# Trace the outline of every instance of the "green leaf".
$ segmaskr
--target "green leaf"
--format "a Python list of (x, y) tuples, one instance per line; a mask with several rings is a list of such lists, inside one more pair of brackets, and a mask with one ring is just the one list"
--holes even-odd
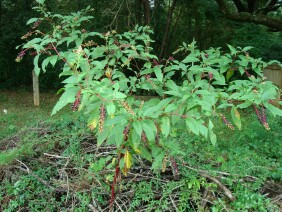
[[(38, 43), (42, 41), (42, 39), (40, 38), (35, 38), (31, 40), (30, 39), (29, 44), (32, 44), (33, 45)], [(37, 51), (38, 53), (40, 52), (38, 51)]]
[[(98, 131), (97, 136), (97, 145), (98, 147), (106, 140), (109, 135), (111, 131), (111, 128), (105, 128), (102, 133), (99, 133)], [(122, 137), (121, 135), (120, 137)]]
[(28, 25), (37, 21), (39, 18), (32, 18), (28, 20), (26, 24), (27, 25)]
[(37, 76), (39, 76), (40, 70), (39, 66), (38, 65), (39, 55), (36, 55), (34, 59), (34, 71)]
[(44, 73), (46, 72), (46, 66), (47, 68), (49, 61), (50, 63), (50, 57), (48, 57), (43, 61), (41, 66)]
[(50, 62), (53, 66), (53, 68), (56, 63), (58, 58), (58, 56), (57, 55), (54, 55), (50, 57)]
[(213, 133), (215, 132), (211, 131), (209, 132), (210, 140), (213, 146), (215, 146), (215, 145), (217, 141), (217, 136)]
[(232, 55), (234, 55), (238, 52), (237, 51), (233, 46), (227, 44), (228, 48), (229, 48)]
[(133, 123), (133, 127), (135, 131), (136, 131), (139, 136), (141, 136), (142, 132), (142, 125), (140, 121), (134, 121)]
[(207, 127), (203, 125), (199, 125), (199, 130), (200, 134), (206, 138), (207, 140), (208, 136), (208, 131)]
[(265, 104), (265, 106), (274, 116), (279, 115), (277, 116), (282, 116), (282, 110), (277, 107), (276, 107), (271, 104)]
[(137, 130), (131, 130), (130, 133), (131, 140), (133, 147), (134, 150), (137, 150), (139, 145), (141, 141), (141, 135), (138, 135), (140, 134), (135, 131)]
[(105, 38), (104, 37), (101, 33), (95, 32), (91, 32), (86, 35), (91, 36), (97, 36), (101, 38)]
[(170, 112), (175, 110), (179, 107), (175, 104), (172, 103), (170, 104), (165, 108), (165, 112)]
[(143, 72), (142, 70), (140, 74), (143, 75), (152, 73), (154, 70), (153, 68), (147, 68), (149, 69), (144, 69)]
[(154, 70), (154, 72), (156, 75), (157, 79), (161, 82), (163, 81), (163, 75), (162, 71), (159, 67), (155, 66), (153, 70)]
[(155, 140), (156, 132), (157, 130), (155, 125), (153, 121), (151, 120), (145, 120), (143, 121), (142, 122), (142, 127), (145, 133), (147, 138), (149, 141), (153, 141)]
[(199, 128), (199, 124), (196, 119), (193, 118), (193, 117), (189, 117), (185, 119), (186, 125), (187, 126), (189, 130), (191, 130), (194, 134), (199, 135), (200, 130)]
[(163, 118), (162, 116), (160, 127), (161, 127), (161, 131), (165, 138), (169, 135), (170, 129), (170, 121), (169, 117), (165, 116)]
[(249, 102), (245, 102), (243, 103), (242, 103), (238, 105), (237, 104), (237, 108), (239, 108), (243, 109), (248, 107), (254, 103)]
[(168, 80), (165, 85), (167, 86), (165, 87), (167, 87), (171, 90), (177, 91), (178, 90), (178, 86), (175, 84), (176, 83), (171, 80)]
[(213, 131), (214, 125), (210, 119), (209, 120), (209, 125), (208, 123), (209, 133), (209, 137), (212, 144), (212, 145), (216, 146), (215, 145), (217, 141), (217, 137)]
[(107, 113), (110, 115), (113, 115), (115, 112), (115, 108), (116, 110), (115, 104), (112, 102), (106, 106)]
[(67, 84), (77, 84), (78, 82), (77, 76), (75, 75), (73, 75), (69, 77), (63, 81), (62, 82), (62, 83)]
[(151, 68), (152, 64), (150, 62), (146, 62), (144, 65), (144, 67), (148, 69)]
[(197, 62), (200, 60), (198, 58), (191, 54), (190, 54), (181, 62), (186, 63)]
[(213, 131), (212, 130), (214, 127), (214, 125), (210, 119), (209, 118), (209, 122), (208, 127), (209, 131)]
[(113, 94), (113, 97), (116, 99), (123, 99), (127, 97), (124, 93), (117, 91), (116, 90)]
[(240, 114), (238, 110), (237, 111), (236, 107), (232, 107), (231, 111), (231, 115), (234, 123), (239, 129), (240, 131), (241, 129), (241, 123)]
[(247, 46), (245, 47), (241, 50), (245, 52), (251, 50), (249, 49), (253, 49), (253, 47), (249, 46)]
[(142, 145), (141, 144), (138, 148), (138, 150), (142, 153), (140, 154), (141, 156), (142, 157), (149, 161), (152, 161), (152, 156), (150, 152), (146, 149), (147, 148)]
[(79, 90), (79, 88), (77, 87), (73, 87), (66, 89), (66, 90), (60, 98), (58, 102), (56, 104), (52, 111), (52, 114), (50, 115), (54, 115), (56, 113), (65, 106), (69, 103), (73, 103), (75, 100), (75, 98)]
[(154, 147), (156, 148), (152, 148), (152, 153), (154, 160), (153, 159), (152, 169), (155, 170), (161, 168), (163, 161), (164, 156), (165, 158), (165, 154), (160, 148)]
[(111, 132), (110, 131), (109, 141), (111, 136), (111, 140), (115, 141), (113, 142), (111, 142), (111, 143), (107, 141), (107, 144), (112, 145), (110, 144), (115, 144), (117, 147), (118, 148), (121, 146), (124, 140), (124, 137), (123, 132), (125, 128), (125, 125), (123, 124), (116, 124), (113, 128), (111, 127), (106, 127), (109, 128)]
[(228, 82), (230, 78), (234, 75), (234, 70), (230, 69), (226, 72), (226, 81)]

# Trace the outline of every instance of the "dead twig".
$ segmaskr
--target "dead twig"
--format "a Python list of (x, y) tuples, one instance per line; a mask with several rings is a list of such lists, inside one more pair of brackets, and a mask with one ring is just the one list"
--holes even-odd
[(38, 180), (40, 182), (51, 189), (57, 192), (67, 192), (66, 190), (61, 188), (57, 188), (53, 186), (48, 182), (41, 178), (35, 174), (22, 162), (16, 159), (16, 161), (17, 161), (23, 166), (14, 166), (15, 168), (19, 168), (18, 169), (27, 173)]
[(44, 155), (52, 158), (63, 159), (68, 159), (68, 157), (61, 156), (59, 155), (55, 155), (47, 153), (43, 153)]
[(200, 175), (204, 177), (209, 179), (215, 183), (222, 189), (224, 193), (231, 201), (235, 201), (236, 199), (228, 188), (224, 185), (218, 180), (216, 178), (209, 175), (205, 173), (200, 173)]
[(169, 195), (170, 201), (171, 199), (172, 204), (175, 209), (175, 211), (178, 211), (178, 209), (174, 201), (171, 196), (172, 195)]

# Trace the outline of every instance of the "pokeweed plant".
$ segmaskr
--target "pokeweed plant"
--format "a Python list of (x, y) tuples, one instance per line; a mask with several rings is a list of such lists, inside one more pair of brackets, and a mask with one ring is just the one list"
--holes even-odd
[[(210, 140), (212, 144), (216, 144), (216, 136), (213, 122), (214, 118), (220, 118), (232, 131), (235, 126), (241, 129), (241, 121), (239, 109), (253, 107), (258, 119), (268, 131), (269, 127), (266, 118), (266, 109), (275, 116), (282, 116), (282, 110), (270, 103), (281, 95), (279, 89), (270, 82), (265, 80), (262, 70), (269, 64), (259, 59), (252, 58), (247, 52), (251, 47), (237, 48), (229, 46), (230, 53), (223, 53), (218, 49), (211, 48), (204, 51), (197, 49), (195, 41), (188, 45), (184, 43), (174, 54), (179, 54), (180, 61), (171, 57), (161, 60), (153, 54), (151, 45), (153, 41), (150, 36), (154, 32), (147, 26), (137, 26), (132, 30), (122, 33), (111, 31), (104, 33), (83, 29), (94, 17), (86, 15), (90, 7), (78, 12), (67, 15), (53, 14), (44, 10), (44, 0), (36, 0), (40, 4), (36, 8), (41, 14), (41, 18), (32, 18), (26, 23), (32, 25), (32, 30), (22, 37), (27, 40), (21, 47), (21, 51), (16, 60), (20, 61), (27, 52), (34, 56), (34, 69), (37, 75), (42, 71), (46, 72), (47, 66), (63, 62), (59, 75), (68, 77), (61, 83), (65, 83), (64, 92), (52, 111), (52, 115), (68, 104), (73, 103), (72, 109), (80, 111), (88, 118), (88, 125), (97, 138), (97, 145), (112, 145), (116, 146), (115, 170), (112, 186), (112, 202), (113, 202), (115, 186), (122, 173), (126, 176), (133, 163), (133, 155), (139, 155), (148, 160), (153, 162), (153, 168), (164, 167), (166, 162), (170, 158), (173, 169), (176, 175), (178, 171), (173, 155), (181, 152), (176, 140), (177, 132), (185, 130)], [(156, 95), (148, 99), (142, 100), (135, 95), (142, 90), (148, 91)], [(230, 77), (237, 72), (248, 79), (229, 81)], [(233, 121), (228, 121), (225, 114), (230, 112)]]

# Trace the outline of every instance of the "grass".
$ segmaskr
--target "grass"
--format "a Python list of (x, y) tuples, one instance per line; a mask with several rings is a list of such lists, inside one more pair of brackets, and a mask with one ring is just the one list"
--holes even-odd
[[(282, 201), (276, 198), (282, 193), (282, 132), (282, 118), (269, 118), (270, 131), (265, 130), (250, 111), (245, 111), (249, 116), (243, 119), (242, 130), (231, 131), (220, 121), (215, 122), (217, 129), (218, 141), (216, 146), (212, 146), (209, 142), (186, 133), (180, 133), (174, 146), (184, 153), (176, 158), (181, 175), (179, 179), (174, 179), (171, 165), (168, 160), (165, 172), (152, 172), (148, 163), (135, 160), (134, 167), (142, 167), (137, 169), (132, 168), (127, 177), (123, 176), (123, 180), (117, 188), (117, 201), (115, 205), (115, 210), (132, 211), (176, 211), (175, 206), (180, 211), (269, 211), (277, 212), (281, 209)], [(58, 97), (52, 93), (42, 94), (41, 107), (35, 108), (32, 104), (32, 93), (24, 91), (20, 92), (0, 91), (0, 110), (7, 109), (7, 114), (1, 113), (0, 144), (0, 178), (2, 182), (0, 189), (0, 211), (16, 211), (24, 208), (28, 211), (86, 211), (96, 208), (99, 212), (101, 208), (107, 211), (113, 170), (111, 163), (111, 157), (113, 150), (106, 148), (97, 149), (95, 138), (87, 128), (82, 117), (66, 108), (50, 120), (50, 113)], [(235, 202), (228, 199), (219, 185), (203, 175), (199, 170), (205, 170), (209, 176), (217, 179), (236, 197)], [(12, 125), (13, 129), (8, 128)]]
[[(0, 140), (6, 137), (10, 136), (14, 134), (24, 127), (29, 126), (35, 125), (50, 118), (52, 109), (60, 96), (56, 95), (54, 90), (48, 93), (40, 93), (40, 106), (36, 108), (33, 104), (33, 93), (24, 90), (20, 91), (14, 91), (0, 90)], [(52, 118), (57, 119), (65, 113), (67, 112), (64, 110), (56, 115)], [(3, 113), (5, 109), (8, 113)]]

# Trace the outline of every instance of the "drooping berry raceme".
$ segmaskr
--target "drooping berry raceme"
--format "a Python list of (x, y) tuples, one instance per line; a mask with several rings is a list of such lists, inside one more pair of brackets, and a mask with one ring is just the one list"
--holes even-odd
[(32, 27), (34, 29), (38, 27), (41, 23), (42, 22), (41, 19), (39, 19), (35, 22), (34, 23)]
[(221, 114), (222, 115), (220, 115), (225, 125), (232, 130), (234, 130), (234, 126), (227, 120), (225, 116)]
[(123, 132), (124, 137), (124, 141), (127, 141), (128, 140), (128, 136), (130, 131), (130, 124), (128, 124), (125, 128)]
[(147, 80), (152, 86), (155, 90), (156, 86), (154, 82), (149, 78), (151, 78), (150, 75), (146, 74), (148, 75), (145, 75), (145, 76)]
[(158, 61), (154, 59), (153, 62), (154, 66), (158, 66), (159, 65)]
[(21, 51), (18, 55), (15, 61), (18, 62), (20, 62), (25, 54), (27, 53), (25, 52), (29, 49), (25, 49)]
[(265, 129), (270, 130), (269, 124), (268, 124), (266, 115), (264, 107), (261, 107), (261, 115), (262, 123), (265, 128)]
[(270, 130), (269, 123), (268, 125), (267, 118), (264, 107), (262, 105), (260, 108), (261, 111), (260, 112), (256, 105), (253, 105), (255, 112), (259, 121), (265, 128), (265, 129)]
[(73, 110), (71, 111), (77, 111), (81, 102), (81, 91), (79, 91), (76, 96), (76, 98), (73, 104), (72, 105), (71, 109)]
[(29, 32), (27, 33), (20, 38), (23, 40), (29, 38), (32, 34), (32, 32)]
[(255, 112), (260, 123), (262, 123), (262, 118), (258, 109), (256, 106), (257, 105), (253, 105)]
[(102, 133), (104, 128), (104, 124), (106, 113), (105, 107), (104, 104), (101, 104), (100, 109), (99, 125), (99, 130), (98, 128), (99, 133)]
[(245, 69), (244, 70), (245, 74), (249, 77), (253, 76)]
[(174, 61), (175, 59), (171, 56), (167, 59), (170, 61)]
[(213, 75), (210, 71), (208, 74), (209, 78), (209, 82), (210, 81), (213, 79)]
[(135, 116), (135, 113), (130, 106), (126, 101), (119, 101), (120, 105), (129, 113), (133, 116)]

